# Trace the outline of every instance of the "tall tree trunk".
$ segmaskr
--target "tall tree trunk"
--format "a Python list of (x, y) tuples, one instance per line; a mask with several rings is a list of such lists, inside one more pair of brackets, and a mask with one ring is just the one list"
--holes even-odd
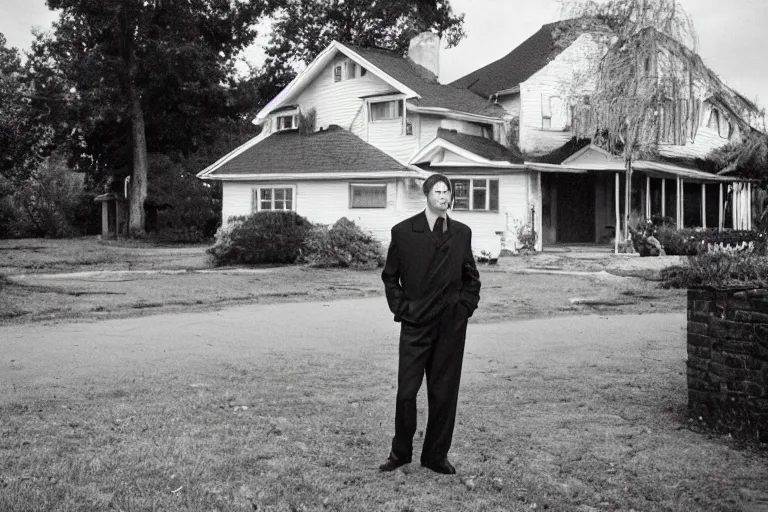
[(134, 85), (130, 84), (131, 117), (132, 123), (132, 153), (133, 167), (130, 185), (129, 200), (129, 210), (130, 220), (129, 227), (131, 236), (136, 236), (145, 233), (145, 214), (144, 205), (147, 195), (147, 179), (148, 163), (144, 116), (139, 92)]

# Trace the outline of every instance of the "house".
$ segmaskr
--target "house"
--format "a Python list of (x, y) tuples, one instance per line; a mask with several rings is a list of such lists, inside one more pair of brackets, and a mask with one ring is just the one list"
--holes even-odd
[[(607, 53), (613, 36), (598, 23), (587, 20), (570, 20), (546, 25), (508, 55), (448, 85), (439, 83), (439, 37), (428, 32), (413, 38), (406, 59), (389, 50), (355, 47), (333, 42), (256, 115), (254, 122), (262, 128), (260, 134), (197, 174), (202, 179), (223, 182), (223, 219), (263, 210), (293, 210), (314, 222), (330, 224), (345, 216), (387, 243), (392, 225), (424, 209), (421, 181), (434, 171), (449, 176), (455, 189), (452, 216), (472, 227), (475, 251), (498, 252), (500, 236), (509, 239), (528, 225), (538, 236), (537, 249), (552, 243), (600, 243), (612, 238), (616, 226), (626, 230), (624, 219), (632, 210), (645, 217), (658, 213), (675, 217), (679, 225), (749, 227), (749, 183), (696, 168), (696, 160), (738, 136), (755, 106), (723, 85), (711, 71), (702, 83), (691, 84), (692, 95), (684, 102), (663, 106), (656, 136), (660, 137), (659, 158), (634, 161), (631, 194), (625, 182), (625, 161), (574, 135), (578, 113), (573, 107), (573, 98), (588, 96), (596, 87), (593, 65)], [(671, 53), (669, 44), (642, 63), (650, 75), (662, 73)], [(711, 94), (716, 81), (719, 95)]]
[[(750, 184), (737, 178), (718, 175), (700, 165), (709, 152), (739, 138), (741, 130), (754, 129), (759, 107), (725, 85), (689, 50), (673, 40), (657, 37), (660, 44), (638, 64), (638, 70), (650, 80), (661, 80), (665, 73), (674, 73), (681, 56), (694, 57), (700, 65), (696, 75), (688, 69), (687, 93), (663, 104), (649, 136), (655, 138), (657, 153), (653, 159), (632, 161), (631, 189), (625, 182), (626, 171), (624, 159), (610, 154), (586, 140), (576, 140), (574, 126), (580, 119), (575, 99), (587, 97), (596, 90), (597, 65), (615, 42), (608, 30), (593, 20), (577, 19), (547, 24), (506, 56), (453, 82), (503, 107), (513, 118), (514, 141), (527, 157), (525, 164), (535, 185), (534, 208), (540, 212), (535, 224), (544, 244), (606, 241), (612, 237), (616, 226), (626, 231), (624, 219), (633, 211), (645, 219), (655, 214), (671, 216), (679, 226), (728, 227), (751, 228)], [(649, 37), (651, 28), (636, 34), (636, 38)]]
[(263, 210), (293, 210), (313, 222), (330, 224), (345, 216), (387, 242), (392, 225), (424, 209), (422, 182), (431, 172), (444, 172), (452, 181), (455, 192), (452, 216), (473, 228), (475, 249), (498, 253), (499, 235), (513, 225), (526, 223), (530, 215), (531, 172), (524, 168), (523, 156), (501, 143), (508, 137), (509, 114), (500, 106), (464, 88), (437, 83), (439, 38), (433, 33), (423, 33), (412, 40), (407, 59), (384, 49), (351, 47), (334, 41), (258, 113), (254, 122), (263, 128), (260, 134), (197, 174), (203, 180), (221, 180), (223, 188), (223, 219)]

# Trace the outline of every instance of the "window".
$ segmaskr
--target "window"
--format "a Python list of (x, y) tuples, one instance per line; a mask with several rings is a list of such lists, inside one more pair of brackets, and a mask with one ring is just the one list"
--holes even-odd
[(345, 80), (356, 79), (354, 78), (365, 76), (368, 71), (349, 59), (335, 63), (333, 66), (333, 82), (340, 82)]
[(569, 129), (567, 116), (563, 100), (558, 96), (552, 96), (546, 99), (542, 94), (542, 130), (556, 130), (563, 131)]
[(347, 74), (346, 78), (349, 79), (354, 79), (356, 75), (355, 76), (356, 68), (356, 64), (352, 62), (348, 62), (346, 68)]
[(338, 65), (334, 66), (334, 82), (340, 82), (342, 79), (342, 65)]
[(253, 189), (252, 211), (277, 210), (293, 210), (294, 200), (294, 191), (292, 187), (265, 187)]
[(396, 119), (402, 118), (403, 114), (403, 102), (400, 100), (394, 100), (390, 101), (386, 101), (371, 103), (370, 106), (370, 117), (371, 121), (376, 121)]
[(451, 180), (453, 192), (453, 210), (488, 211), (499, 211), (499, 180), (495, 179), (455, 179)]
[(360, 71), (361, 69), (360, 74), (361, 77), (366, 75), (367, 74), (367, 70), (361, 66)]
[(284, 116), (277, 116), (277, 131), (287, 130), (294, 129), (298, 128), (298, 115), (286, 115)]
[(350, 184), (350, 208), (386, 208), (387, 204), (387, 184)]

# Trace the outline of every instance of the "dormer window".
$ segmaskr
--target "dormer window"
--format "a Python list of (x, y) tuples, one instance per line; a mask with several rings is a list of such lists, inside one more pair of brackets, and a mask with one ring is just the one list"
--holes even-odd
[(341, 65), (338, 65), (334, 66), (334, 82), (340, 82), (342, 79), (342, 74), (343, 66)]
[(288, 115), (281, 115), (277, 116), (277, 131), (280, 131), (296, 129), (298, 128), (298, 114), (290, 114)]
[(372, 122), (387, 120), (400, 119), (403, 117), (403, 100), (391, 100), (387, 101), (370, 102), (370, 118)]

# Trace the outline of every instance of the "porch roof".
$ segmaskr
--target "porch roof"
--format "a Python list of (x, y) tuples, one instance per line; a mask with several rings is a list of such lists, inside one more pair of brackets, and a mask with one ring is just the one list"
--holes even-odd
[[(688, 181), (701, 182), (743, 182), (748, 180), (741, 178), (717, 175), (702, 171), (665, 163), (639, 160), (632, 163), (632, 170), (642, 172), (649, 176), (659, 178), (682, 178)], [(622, 172), (626, 169), (623, 160), (603, 163), (577, 164), (551, 164), (532, 162), (525, 162), (527, 169), (543, 172), (553, 172), (582, 174), (589, 172)]]

